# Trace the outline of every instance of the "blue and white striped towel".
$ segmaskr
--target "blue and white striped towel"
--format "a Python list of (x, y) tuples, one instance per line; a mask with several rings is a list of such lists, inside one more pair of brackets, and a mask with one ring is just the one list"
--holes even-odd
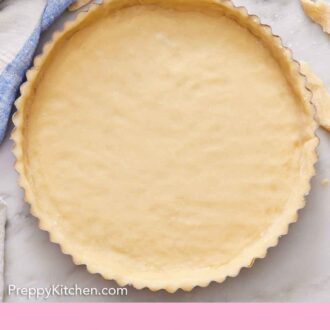
[(31, 64), (41, 33), (50, 26), (55, 19), (75, 0), (0, 0), (0, 144), (3, 139), (9, 119), (12, 107), (14, 102), (20, 85), (25, 76), (26, 71)]

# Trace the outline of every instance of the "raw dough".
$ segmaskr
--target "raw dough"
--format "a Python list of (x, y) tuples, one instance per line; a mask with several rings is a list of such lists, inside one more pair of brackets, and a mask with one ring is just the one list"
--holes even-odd
[(320, 25), (325, 32), (330, 34), (330, 4), (326, 2), (323, 0), (311, 1), (313, 0), (301, 0), (301, 3), (303, 8), (305, 12), (312, 20)]
[(327, 91), (323, 83), (314, 73), (306, 62), (301, 61), (301, 71), (307, 78), (307, 87), (311, 90), (313, 94), (312, 101), (316, 108), (317, 112), (316, 117), (320, 125), (324, 128), (330, 131), (330, 95)]
[[(227, 276), (236, 276), (241, 266), (249, 266), (255, 257), (263, 257), (268, 247), (276, 245), (278, 237), (287, 232), (288, 224), (296, 220), (296, 211), (304, 205), (304, 195), (309, 189), (309, 180), (314, 172), (316, 137), (312, 109), (305, 94), (299, 94), (297, 84), (304, 82), (298, 70), (276, 39), (270, 39), (269, 32), (252, 18), (249, 30), (242, 24), (248, 17), (225, 3), (231, 16), (238, 15), (241, 24), (226, 16), (219, 5), (212, 3), (211, 9), (198, 7), (195, 2), (189, 7), (176, 7), (176, 2), (166, 1), (160, 5), (139, 5), (113, 11), (111, 5), (121, 3), (108, 1), (105, 8), (96, 8), (58, 38), (29, 75), (29, 82), (22, 90), (22, 97), (17, 103), (19, 113), (15, 121), (17, 128), (15, 135), (18, 169), (34, 214), (40, 218), (40, 226), (50, 232), (52, 241), (60, 243), (64, 252), (73, 255), (75, 263), (86, 263), (90, 272), (99, 272), (106, 278), (116, 279), (120, 284), (133, 283), (138, 289), (147, 286), (153, 290), (163, 288), (172, 292), (179, 288), (190, 290), (196, 285), (206, 286), (211, 280), (223, 281)], [(268, 41), (263, 41), (251, 33), (251, 29)]]
[(78, 0), (74, 2), (68, 7), (69, 11), (74, 11), (86, 5), (92, 1), (93, 0)]

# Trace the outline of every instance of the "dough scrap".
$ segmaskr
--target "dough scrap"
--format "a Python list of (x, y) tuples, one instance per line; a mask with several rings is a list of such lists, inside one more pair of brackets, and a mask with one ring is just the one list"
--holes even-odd
[(301, 3), (305, 13), (315, 22), (321, 26), (324, 32), (330, 34), (330, 4), (322, 0), (313, 1), (309, 0), (301, 0)]
[(317, 112), (316, 118), (320, 125), (327, 130), (330, 131), (330, 95), (326, 89), (322, 80), (317, 77), (312, 71), (308, 64), (305, 62), (301, 61), (301, 71), (307, 78), (307, 87), (313, 92), (312, 101), (316, 108)]
[(78, 0), (74, 2), (68, 7), (69, 12), (70, 11), (74, 11), (77, 10), (91, 2), (91, 0)]
[(321, 185), (323, 186), (327, 186), (329, 183), (329, 179), (327, 178), (325, 178), (321, 180)]

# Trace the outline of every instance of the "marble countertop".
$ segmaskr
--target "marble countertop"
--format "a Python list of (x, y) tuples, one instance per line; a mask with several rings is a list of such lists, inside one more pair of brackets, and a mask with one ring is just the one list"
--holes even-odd
[[(312, 189), (307, 199), (307, 205), (300, 213), (298, 222), (290, 226), (289, 234), (282, 238), (278, 246), (270, 249), (267, 258), (257, 261), (252, 269), (244, 269), (237, 277), (220, 284), (212, 284), (206, 288), (198, 288), (188, 293), (180, 291), (172, 295), (162, 291), (153, 293), (146, 289), (141, 291), (128, 287), (128, 296), (103, 296), (75, 297), (53, 296), (46, 301), (211, 301), (290, 301), (330, 301), (330, 185), (326, 186), (320, 184), (324, 178), (330, 178), (330, 134), (319, 129), (320, 144), (319, 149), (319, 161), (316, 168), (317, 173), (312, 182)], [(53, 284), (74, 285), (91, 288), (116, 287), (114, 281), (106, 281), (98, 275), (89, 274), (83, 266), (75, 266), (70, 257), (61, 253), (59, 246), (49, 242), (48, 234), (38, 228), (36, 219), (29, 214), (29, 207), (23, 200), (23, 193), (17, 183), (18, 176), (14, 170), (14, 158), (12, 152), (12, 143), (9, 139), (10, 129), (5, 140), (0, 146), (0, 197), (4, 198), (8, 205), (8, 221), (6, 231), (5, 254), (5, 281), (7, 285), (12, 284), (18, 287), (48, 287)], [(282, 37), (284, 44), (292, 49), (295, 58), (307, 61), (318, 75), (322, 78), (330, 90), (330, 37), (324, 34), (319, 26), (312, 23), (304, 14), (297, 0), (236, 0), (235, 3), (247, 7), (249, 12), (259, 15), (262, 21), (271, 25), (274, 32)], [(49, 38), (50, 34), (61, 26), (66, 19), (70, 19), (72, 15), (65, 13), (43, 37), (43, 42)], [(4, 301), (27, 301), (25, 296), (7, 296)]]

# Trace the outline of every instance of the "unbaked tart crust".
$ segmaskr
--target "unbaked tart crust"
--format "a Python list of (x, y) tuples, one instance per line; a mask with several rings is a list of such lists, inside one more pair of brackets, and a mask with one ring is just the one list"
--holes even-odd
[(248, 15), (244, 8), (237, 8), (229, 1), (202, 1), (121, 0), (107, 1), (81, 14), (50, 42), (27, 75), (27, 82), (21, 87), (21, 96), (16, 103), (18, 111), (14, 119), (16, 127), (13, 136), (15, 143), (16, 167), (34, 215), (39, 218), (40, 227), (50, 233), (51, 241), (59, 243), (64, 253), (72, 255), (75, 264), (86, 264), (89, 271), (117, 281), (120, 285), (133, 284), (136, 288), (165, 289), (171, 293), (180, 288), (190, 290), (196, 286), (206, 286), (212, 281), (222, 282), (229, 276), (236, 276), (241, 268), (250, 266), (256, 258), (264, 257), (268, 248), (277, 244), (278, 238), (287, 233), (288, 225), (297, 219), (297, 210), (304, 206), (304, 196), (308, 193), (316, 159), (316, 145), (314, 111), (298, 65), (267, 26), (261, 25), (257, 17)]

